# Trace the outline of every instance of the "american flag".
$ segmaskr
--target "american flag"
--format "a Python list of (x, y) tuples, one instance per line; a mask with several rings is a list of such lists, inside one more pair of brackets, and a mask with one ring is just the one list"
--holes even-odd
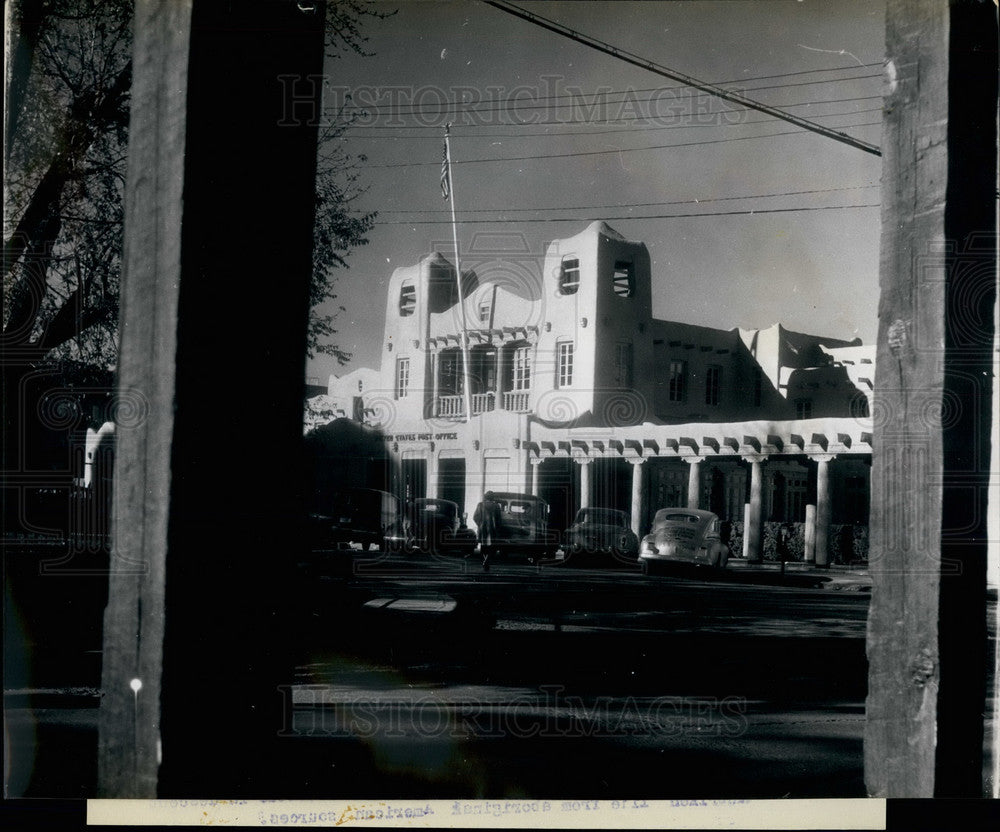
[(445, 143), (443, 149), (443, 156), (440, 182), (441, 186), (442, 196), (447, 201), (450, 195), (450, 187), (449, 164), (447, 143)]

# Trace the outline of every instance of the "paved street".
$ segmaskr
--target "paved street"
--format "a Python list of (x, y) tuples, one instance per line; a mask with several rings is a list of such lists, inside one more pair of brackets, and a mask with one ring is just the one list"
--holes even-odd
[[(862, 795), (861, 751), (866, 673), (864, 635), (868, 595), (863, 574), (816, 575), (736, 565), (725, 574), (693, 569), (646, 578), (634, 567), (592, 568), (552, 564), (540, 568), (515, 560), (495, 562), (486, 574), (477, 559), (356, 555), (351, 576), (327, 582), (328, 594), (318, 593), (313, 625), (289, 698), (289, 738), (315, 757), (314, 775), (337, 770), (323, 788), (371, 797), (405, 794), (550, 796), (805, 796)], [(351, 765), (346, 770), (336, 759), (351, 749)], [(361, 618), (343, 612), (362, 608)]]
[[(861, 745), (866, 687), (865, 628), (869, 587), (864, 572), (839, 568), (826, 571), (734, 564), (724, 573), (693, 569), (646, 578), (634, 567), (604, 568), (500, 560), (485, 574), (478, 560), (354, 552), (331, 553), (325, 579), (310, 578), (298, 600), (308, 614), (290, 649), (297, 670), (281, 689), (285, 710), (282, 744), (300, 796), (388, 797), (392, 796), (701, 797), (862, 796)], [(6, 690), (7, 724), (15, 760), (33, 759), (34, 776), (14, 776), (11, 784), (23, 795), (86, 796), (93, 787), (99, 678), (93, 652), (74, 657), (36, 648), (32, 664), (46, 675), (45, 688)], [(225, 713), (225, 703), (207, 700), (204, 704)]]

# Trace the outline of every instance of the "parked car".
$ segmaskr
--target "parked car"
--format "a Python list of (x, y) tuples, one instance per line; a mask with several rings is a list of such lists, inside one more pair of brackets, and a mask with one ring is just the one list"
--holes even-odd
[(524, 554), (530, 562), (552, 556), (558, 547), (558, 534), (548, 528), (549, 506), (544, 500), (533, 495), (513, 492), (493, 492), (492, 497), (500, 509), (500, 518), (494, 541), (495, 548), (500, 555)]
[(630, 527), (630, 517), (623, 511), (607, 508), (595, 507), (579, 509), (572, 525), (565, 530), (563, 547), (568, 558), (591, 554), (631, 563), (635, 563), (638, 556), (639, 542), (637, 537)]
[(375, 489), (361, 488), (347, 488), (325, 496), (310, 517), (313, 548), (336, 548), (344, 544), (360, 544), (363, 550), (373, 544), (380, 548), (398, 525), (400, 517), (399, 499), (391, 493)]
[(665, 508), (656, 512), (650, 533), (643, 538), (640, 545), (639, 560), (644, 574), (650, 574), (656, 569), (670, 562), (683, 562), (708, 565), (721, 569), (725, 569), (729, 555), (729, 547), (720, 539), (720, 521), (718, 516), (710, 511), (678, 508)]
[(451, 553), (465, 555), (471, 554), (475, 550), (477, 543), (476, 533), (465, 525), (465, 517), (459, 513), (458, 506), (455, 502), (441, 499), (421, 498), (409, 501), (404, 512), (400, 532), (386, 540), (390, 547), (407, 551), (422, 550), (437, 554)]

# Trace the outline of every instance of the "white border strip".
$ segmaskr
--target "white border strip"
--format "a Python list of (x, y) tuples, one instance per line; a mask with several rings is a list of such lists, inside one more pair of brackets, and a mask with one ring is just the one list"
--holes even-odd
[(129, 800), (95, 799), (87, 801), (87, 825), (166, 825), (189, 826), (220, 825), (306, 827), (464, 828), (733, 829), (803, 829), (884, 830), (886, 826), (886, 800), (860, 798), (804, 800), (447, 800), (284, 801), (164, 800)]

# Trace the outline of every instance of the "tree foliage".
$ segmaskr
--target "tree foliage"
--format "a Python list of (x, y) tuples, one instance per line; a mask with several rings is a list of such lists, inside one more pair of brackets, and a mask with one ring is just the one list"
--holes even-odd
[[(3, 345), (7, 355), (28, 366), (43, 360), (76, 360), (112, 367), (117, 361), (117, 335), (131, 59), (132, 0), (7, 0), (6, 91), (3, 290)], [(358, 213), (352, 205), (362, 192), (356, 159), (346, 156), (338, 139), (350, 122), (335, 115), (322, 130), (317, 182), (309, 354), (326, 353), (345, 361), (349, 356), (332, 342), (335, 315), (323, 313), (319, 306), (332, 299), (338, 269), (346, 268), (349, 250), (365, 243), (375, 215)], [(368, 0), (330, 0), (327, 7), (327, 53), (334, 56), (349, 51), (365, 56), (365, 20), (386, 17)]]
[(115, 352), (122, 231), (122, 207), (131, 69), (131, 2), (120, 0), (25, 0), (13, 3), (8, 18), (21, 17), (12, 44), (14, 69), (27, 74), (9, 74), (5, 154), (4, 301), (4, 348), (28, 363), (53, 354), (106, 364)]

